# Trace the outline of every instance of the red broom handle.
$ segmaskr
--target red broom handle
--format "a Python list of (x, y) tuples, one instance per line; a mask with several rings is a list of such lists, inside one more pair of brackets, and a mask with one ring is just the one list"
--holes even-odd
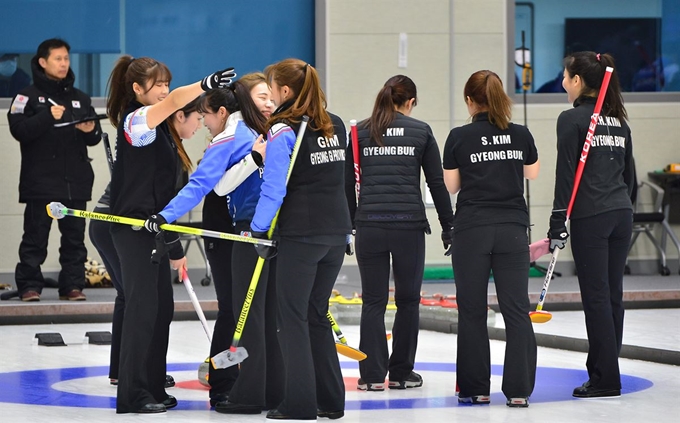
[[(565, 228), (567, 226), (575, 200), (583, 171), (588, 155), (596, 126), (613, 70), (611, 67), (607, 67), (605, 73), (598, 96), (585, 141), (577, 169), (575, 174), (574, 185), (566, 214)], [(560, 249), (555, 247), (546, 274), (542, 290), (539, 297), (539, 301), (536, 308), (536, 312), (542, 311), (548, 288), (553, 275), (556, 262)]]
[(354, 120), (350, 120), (350, 130), (352, 147), (354, 166), (355, 184), (356, 196), (358, 201), (360, 190), (360, 174), (359, 155), (358, 134), (357, 125), (357, 121), (353, 119)]
[(613, 71), (613, 67), (607, 67), (605, 73), (598, 96), (594, 110), (579, 161), (575, 175), (574, 184), (570, 200), (566, 214), (566, 221), (568, 222), (570, 217), (584, 168), (589, 152), (594, 134), (610, 80)]

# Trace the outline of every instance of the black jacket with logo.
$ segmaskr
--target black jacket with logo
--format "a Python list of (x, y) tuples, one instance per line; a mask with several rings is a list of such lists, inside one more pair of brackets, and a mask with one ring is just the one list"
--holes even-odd
[[(586, 160), (570, 218), (575, 219), (589, 217), (609, 211), (623, 209), (633, 209), (630, 197), (634, 183), (634, 173), (631, 131), (626, 122), (618, 119), (600, 115)], [(596, 102), (595, 98), (583, 97), (574, 101), (574, 108), (561, 112), (557, 122), (557, 147), (558, 153), (556, 170), (555, 193), (552, 215), (550, 221), (551, 228), (559, 228), (564, 226), (567, 208), (571, 197), (575, 176)]]
[[(14, 98), (8, 114), (11, 135), (19, 141), (22, 157), (19, 190), (19, 201), (23, 203), (30, 201), (47, 200), (90, 200), (94, 175), (86, 147), (95, 145), (101, 140), (101, 127), (97, 121), (93, 132), (85, 133), (75, 128), (75, 124), (56, 128), (55, 124), (72, 122), (95, 114), (90, 97), (83, 92), (73, 87), (75, 77), (70, 68), (66, 78), (60, 81), (49, 79), (45, 74), (36, 56), (32, 61), (34, 84), (25, 88)], [(51, 105), (50, 100), (67, 107), (61, 119), (56, 121), (50, 111)]]
[(354, 154), (350, 145), (347, 152), (345, 189), (351, 215), (356, 226), (368, 226), (410, 228), (422, 229), (430, 232), (422, 197), (421, 184), (421, 167), (423, 171), (443, 229), (448, 230), (452, 227), (453, 213), (450, 198), (443, 181), (440, 152), (431, 129), (428, 124), (397, 112), (395, 119), (389, 126), (383, 137), (383, 146), (378, 146), (370, 137), (369, 131), (362, 122), (358, 128), (359, 154), (359, 164), (361, 171), (359, 203), (357, 204), (354, 191), (355, 181), (353, 158)]
[[(350, 222), (345, 200), (343, 195), (345, 150), (347, 146), (346, 130), (342, 120), (337, 116), (329, 113), (334, 127), (334, 137), (330, 140), (323, 137), (321, 132), (313, 129), (314, 122), (310, 121), (301, 142), (297, 160), (295, 162), (287, 187), (287, 192), (280, 211), (278, 230), (281, 236), (305, 236), (310, 237), (337, 236), (345, 243), (345, 236), (351, 232)], [(300, 125), (292, 125), (293, 130), (298, 133)], [(332, 157), (332, 160), (321, 160), (320, 158)]]
[(524, 194), (524, 166), (534, 164), (538, 159), (538, 154), (533, 137), (527, 128), (510, 122), (507, 129), (502, 129), (491, 123), (487, 111), (475, 115), (471, 123), (451, 129), (445, 145), (443, 157), (443, 168), (448, 170), (459, 169), (461, 188), (457, 196), (456, 211), (454, 226), (457, 232), (468, 228), (496, 224), (504, 224), (508, 223), (529, 226), (529, 217)]

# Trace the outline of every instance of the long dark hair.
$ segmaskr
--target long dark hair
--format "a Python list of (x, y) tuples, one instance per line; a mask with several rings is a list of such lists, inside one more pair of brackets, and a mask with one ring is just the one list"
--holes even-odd
[[(596, 97), (599, 93), (607, 66), (615, 69), (615, 59), (608, 53), (600, 54), (590, 51), (583, 51), (570, 54), (564, 60), (564, 68), (572, 79), (575, 75), (579, 75), (583, 82), (583, 88), (579, 96), (585, 96)], [(601, 114), (606, 116), (615, 117), (621, 120), (628, 120), (627, 112), (625, 108), (618, 78), (616, 70), (611, 76), (602, 108)]]
[(503, 130), (508, 128), (511, 117), (512, 101), (506, 93), (500, 78), (497, 74), (489, 70), (480, 70), (471, 75), (465, 85), (464, 90), (464, 99), (470, 98), (478, 107), (477, 112), (487, 112), (489, 117), (489, 122), (499, 128)]
[[(192, 169), (193, 165), (190, 158), (183, 145), (183, 141), (180, 136), (175, 126), (174, 119), (169, 119), (169, 129), (172, 137), (176, 145), (178, 150), (178, 154), (182, 163), (183, 170), (188, 171)], [(182, 108), (175, 112), (173, 115), (181, 111), (186, 116), (190, 115), (191, 113), (198, 112), (197, 108), (198, 102), (198, 98), (197, 98), (186, 105)]]
[(330, 117), (326, 110), (326, 97), (321, 87), (319, 78), (315, 68), (299, 59), (286, 59), (277, 63), (268, 66), (265, 70), (266, 79), (271, 85), (271, 81), (275, 81), (279, 87), (287, 86), (291, 89), (295, 100), (292, 106), (270, 117), (267, 123), (268, 128), (276, 122), (284, 120), (294, 123), (300, 123), (304, 114), (310, 117), (310, 128), (321, 132), (324, 136), (329, 138), (333, 136), (334, 130)]
[(259, 134), (266, 134), (266, 119), (255, 105), (246, 84), (239, 81), (234, 82), (229, 88), (211, 90), (203, 94), (199, 97), (197, 109), (200, 113), (214, 113), (222, 107), (230, 114), (240, 110), (245, 124)]
[(416, 99), (414, 106), (417, 104), (417, 91), (415, 83), (408, 77), (404, 75), (397, 75), (388, 79), (377, 95), (372, 114), (373, 115), (361, 124), (369, 129), (371, 139), (380, 146), (383, 146), (383, 134), (396, 117), (396, 109), (402, 106), (412, 99)]
[(129, 103), (135, 99), (135, 94), (133, 90), (133, 84), (136, 82), (139, 86), (148, 91), (147, 86), (152, 87), (158, 82), (170, 82), (172, 78), (172, 74), (166, 65), (149, 57), (143, 57), (135, 59), (129, 55), (123, 55), (118, 59), (110, 76), (107, 85), (108, 96), (106, 106), (107, 114), (111, 123), (114, 127), (118, 127), (123, 118), (123, 114)]

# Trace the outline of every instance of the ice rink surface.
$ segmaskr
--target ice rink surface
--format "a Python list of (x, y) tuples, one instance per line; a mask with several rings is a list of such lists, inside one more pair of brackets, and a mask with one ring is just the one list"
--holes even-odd
[[(491, 341), (492, 375), (491, 404), (479, 406), (459, 405), (455, 396), (455, 369), (456, 335), (422, 330), (420, 334), (416, 369), (424, 378), (423, 388), (366, 392), (356, 390), (356, 380), (359, 376), (357, 363), (341, 357), (346, 388), (346, 413), (341, 422), (501, 422), (505, 423), (558, 422), (623, 422), (673, 421), (680, 413), (680, 367), (621, 358), (622, 397), (612, 399), (574, 399), (571, 391), (587, 379), (584, 353), (539, 347), (536, 386), (527, 409), (509, 409), (500, 390), (505, 343), (500, 341)], [(207, 390), (197, 383), (197, 368), (209, 351), (208, 341), (198, 321), (172, 322), (167, 372), (176, 379), (177, 386), (166, 390), (179, 400), (178, 407), (160, 415), (115, 415), (115, 388), (108, 383), (109, 346), (87, 344), (85, 333), (91, 331), (110, 331), (109, 323), (0, 326), (0, 421), (4, 423), (25, 422), (141, 422), (154, 421), (210, 422), (217, 421), (242, 422), (267, 421), (265, 414), (244, 416), (219, 414), (209, 409)], [(680, 310), (676, 309), (627, 310), (624, 343), (677, 351), (680, 347)], [(550, 323), (536, 326), (536, 332), (557, 334), (579, 338), (585, 337), (582, 311), (554, 312)], [(57, 347), (38, 346), (34, 334), (55, 331), (61, 334), (67, 346)], [(341, 326), (350, 345), (359, 347), (359, 326)]]

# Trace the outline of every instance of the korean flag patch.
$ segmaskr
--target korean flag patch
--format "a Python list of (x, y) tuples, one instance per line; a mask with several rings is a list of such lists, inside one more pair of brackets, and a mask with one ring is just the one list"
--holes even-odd
[(29, 97), (20, 94), (15, 97), (10, 109), (10, 114), (23, 114), (26, 104), (28, 103)]
[(75, 108), (80, 108), (81, 106), (80, 107), (80, 102), (76, 100), (73, 100), (72, 103), (72, 107)]

